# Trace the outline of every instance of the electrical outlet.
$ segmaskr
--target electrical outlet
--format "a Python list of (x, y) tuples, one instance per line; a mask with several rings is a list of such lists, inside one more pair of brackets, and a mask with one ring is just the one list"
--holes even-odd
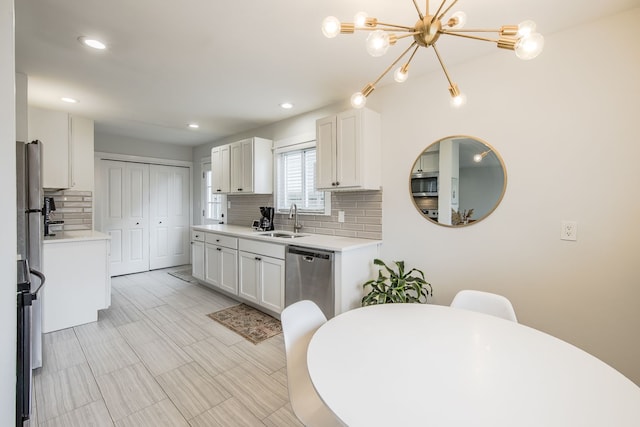
[(577, 222), (573, 221), (562, 221), (561, 230), (561, 240), (576, 241), (577, 239)]
[(344, 223), (345, 221), (345, 212), (343, 211), (338, 211), (338, 222), (340, 223)]

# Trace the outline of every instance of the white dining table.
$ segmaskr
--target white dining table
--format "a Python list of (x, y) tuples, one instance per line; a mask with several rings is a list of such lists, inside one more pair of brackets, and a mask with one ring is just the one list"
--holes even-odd
[(547, 427), (610, 427), (640, 426), (640, 388), (612, 367), (575, 346), (533, 328), (485, 314), (443, 306), (420, 304), (385, 304), (351, 310), (331, 319), (317, 330), (310, 341), (307, 357), (309, 373), (316, 391), (328, 407), (347, 425), (352, 427), (401, 426), (519, 427), (524, 426)]

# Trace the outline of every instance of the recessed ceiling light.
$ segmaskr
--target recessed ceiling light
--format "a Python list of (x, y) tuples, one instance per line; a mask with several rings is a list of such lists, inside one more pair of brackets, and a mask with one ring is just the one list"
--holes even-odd
[(68, 103), (77, 103), (78, 101), (76, 99), (68, 97), (62, 97), (61, 100)]
[(280, 107), (284, 109), (291, 109), (293, 108), (293, 104), (289, 102), (285, 102), (280, 104)]
[(194, 129), (198, 129), (199, 127), (200, 126), (196, 123), (192, 123), (188, 124), (188, 127)]
[(106, 49), (106, 44), (96, 39), (84, 36), (82, 36), (77, 39), (82, 43), (82, 44), (98, 50), (102, 50)]

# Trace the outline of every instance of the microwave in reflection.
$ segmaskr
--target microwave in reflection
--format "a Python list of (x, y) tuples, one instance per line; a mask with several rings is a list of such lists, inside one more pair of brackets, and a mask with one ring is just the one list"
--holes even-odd
[(424, 172), (422, 173), (418, 173), (412, 174), (411, 181), (411, 190), (414, 197), (438, 197), (438, 172)]

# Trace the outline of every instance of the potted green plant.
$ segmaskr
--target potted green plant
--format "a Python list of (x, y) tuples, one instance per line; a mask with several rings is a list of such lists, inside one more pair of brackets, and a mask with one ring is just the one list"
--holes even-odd
[(364, 289), (371, 288), (369, 292), (363, 297), (362, 302), (363, 306), (388, 303), (426, 303), (428, 297), (432, 296), (432, 285), (425, 280), (424, 272), (415, 268), (405, 272), (405, 268), (404, 261), (393, 261), (397, 267), (397, 271), (386, 265), (381, 259), (374, 259), (374, 264), (382, 267), (378, 272), (378, 278), (370, 280), (363, 284)]

